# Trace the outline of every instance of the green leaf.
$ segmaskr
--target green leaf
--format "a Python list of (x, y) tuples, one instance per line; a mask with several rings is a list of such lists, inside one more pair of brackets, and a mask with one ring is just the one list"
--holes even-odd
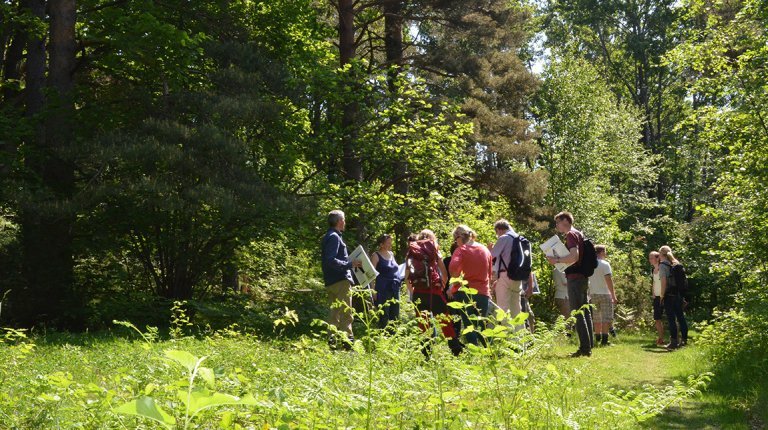
[(454, 301), (452, 302), (447, 303), (447, 306), (452, 308), (455, 309), (463, 309), (471, 305), (472, 304), (468, 303)]
[(187, 370), (191, 373), (194, 369), (198, 362), (198, 358), (191, 354), (185, 351), (175, 350), (166, 350), (165, 353), (166, 358), (168, 358), (178, 363), (187, 368)]
[(205, 367), (202, 367), (198, 368), (198, 373), (209, 386), (212, 387), (215, 385), (215, 376), (213, 370), (209, 368)]
[(142, 396), (115, 409), (114, 410), (115, 412), (128, 415), (133, 415), (148, 418), (158, 422), (167, 427), (170, 427), (176, 424), (176, 420), (158, 406), (153, 398)]
[(202, 388), (196, 388), (191, 394), (181, 391), (178, 392), (178, 396), (186, 403), (187, 396), (189, 395), (189, 401), (188, 410), (191, 416), (194, 416), (203, 410), (208, 408), (227, 405), (258, 405), (258, 403), (252, 395), (248, 395), (241, 397), (215, 392)]
[(515, 318), (511, 321), (511, 325), (515, 326), (522, 325), (523, 325), (528, 318), (529, 314), (525, 312), (522, 312), (515, 316)]
[(157, 385), (153, 383), (149, 383), (145, 388), (144, 393), (144, 395), (148, 396), (152, 394), (158, 387)]
[(220, 428), (225, 429), (232, 428), (232, 427), (234, 423), (234, 415), (232, 411), (227, 411), (223, 413), (219, 424)]
[(465, 335), (469, 333), (475, 332), (475, 328), (474, 325), (471, 325), (467, 327), (462, 331), (462, 335)]

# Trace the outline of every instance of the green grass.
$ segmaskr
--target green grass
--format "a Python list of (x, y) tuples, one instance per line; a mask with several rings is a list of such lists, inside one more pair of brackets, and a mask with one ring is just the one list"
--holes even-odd
[[(561, 335), (540, 338), (533, 349), (521, 355), (502, 347), (499, 339), (490, 350), (479, 350), (454, 359), (443, 344), (435, 345), (433, 358), (426, 362), (419, 351), (419, 338), (412, 334), (377, 340), (367, 352), (359, 342), (355, 352), (329, 352), (322, 336), (267, 339), (227, 332), (212, 335), (146, 343), (109, 334), (91, 335), (54, 334), (34, 339), (36, 346), (30, 353), (23, 350), (24, 338), (0, 346), (0, 428), (157, 428), (154, 422), (114, 412), (116, 408), (143, 395), (153, 397), (162, 408), (180, 420), (185, 416), (176, 391), (188, 389), (188, 374), (184, 368), (164, 357), (167, 350), (184, 350), (198, 357), (208, 356), (202, 365), (213, 369), (217, 382), (208, 389), (240, 396), (252, 393), (256, 405), (214, 407), (193, 420), (190, 428), (505, 428), (672, 428), (750, 428), (749, 417), (726, 396), (712, 391), (665, 409), (660, 416), (639, 423), (635, 418), (673, 399), (684, 398), (685, 389), (679, 382), (709, 370), (705, 353), (694, 344), (671, 354), (652, 344), (654, 336), (621, 335), (611, 347), (597, 347), (590, 358), (571, 359), (566, 356), (577, 348), (574, 342)], [(622, 397), (608, 394), (628, 390), (635, 394)], [(199, 379), (193, 383), (201, 387), (207, 385)], [(648, 387), (670, 390), (656, 393)]]

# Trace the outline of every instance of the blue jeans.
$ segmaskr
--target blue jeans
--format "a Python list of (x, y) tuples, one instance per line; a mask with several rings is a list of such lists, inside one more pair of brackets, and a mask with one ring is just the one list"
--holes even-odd
[(459, 312), (461, 317), (461, 327), (457, 327), (457, 336), (459, 336), (462, 330), (470, 325), (474, 325), (475, 329), (474, 331), (466, 335), (467, 342), (478, 345), (479, 341), (485, 347), (486, 341), (480, 333), (486, 326), (485, 320), (478, 320), (478, 317), (487, 317), (488, 313), (490, 297), (478, 294), (471, 297), (463, 292), (457, 292), (452, 300), (472, 304)]
[(387, 280), (379, 279), (376, 284), (376, 299), (375, 304), (382, 309), (384, 313), (380, 318), (379, 323), (380, 327), (384, 329), (390, 321), (396, 321), (399, 317), (400, 309), (400, 305), (399, 301), (400, 297), (400, 282), (395, 280)]
[(682, 306), (683, 302), (683, 298), (680, 296), (676, 295), (672, 296), (664, 296), (664, 308), (667, 315), (670, 334), (670, 343), (674, 346), (679, 346), (678, 335), (678, 330), (679, 330), (682, 342), (687, 342), (688, 332), (687, 322), (684, 315)]
[[(590, 311), (585, 309), (576, 316), (576, 329), (579, 339), (579, 350), (583, 352), (591, 352), (592, 347), (593, 327), (591, 315)], [(571, 312), (581, 310), (582, 306), (588, 304), (587, 294), (588, 286), (588, 278), (567, 279), (567, 285), (570, 307)]]

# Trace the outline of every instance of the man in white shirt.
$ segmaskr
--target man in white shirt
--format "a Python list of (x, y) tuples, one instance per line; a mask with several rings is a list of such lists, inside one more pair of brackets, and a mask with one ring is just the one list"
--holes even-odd
[(591, 302), (595, 307), (593, 318), (595, 338), (595, 344), (599, 343), (604, 346), (609, 344), (608, 338), (608, 334), (613, 322), (614, 306), (617, 302), (612, 277), (612, 271), (609, 262), (605, 260), (606, 256), (606, 245), (596, 245), (595, 250), (598, 260), (598, 265), (595, 269), (593, 274), (589, 279), (589, 293), (591, 297)]

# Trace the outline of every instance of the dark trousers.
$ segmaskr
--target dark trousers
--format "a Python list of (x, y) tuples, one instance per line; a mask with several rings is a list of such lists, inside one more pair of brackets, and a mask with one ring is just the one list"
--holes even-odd
[(477, 345), (480, 341), (485, 347), (486, 343), (484, 337), (479, 333), (486, 328), (485, 320), (478, 319), (479, 316), (484, 318), (488, 315), (489, 303), (490, 297), (479, 294), (470, 297), (465, 292), (457, 292), (454, 296), (454, 301), (472, 304), (460, 311), (461, 321), (461, 327), (457, 328), (457, 335), (460, 335), (461, 331), (472, 324), (476, 330), (466, 335), (467, 342)]
[[(585, 309), (576, 316), (576, 329), (579, 339), (579, 349), (583, 352), (591, 352), (592, 347), (593, 329), (591, 314), (589, 310)], [(571, 312), (581, 310), (582, 306), (588, 304), (587, 294), (588, 286), (588, 278), (579, 278), (577, 279), (567, 279), (567, 285), (570, 308)]]
[[(395, 321), (399, 318), (400, 308), (400, 283), (393, 281), (383, 282), (377, 280), (375, 305), (383, 310), (383, 315), (380, 316), (379, 322), (380, 328), (385, 328), (390, 321)], [(379, 286), (380, 282), (384, 284), (380, 289)]]
[(682, 341), (687, 342), (688, 332), (688, 326), (683, 311), (683, 299), (681, 296), (676, 295), (672, 296), (664, 296), (664, 308), (667, 315), (670, 335), (670, 343), (675, 346), (679, 346), (678, 335), (678, 330), (679, 330)]
[(430, 319), (434, 317), (437, 321), (443, 334), (447, 338), (457, 338), (447, 304), (446, 300), (442, 294), (434, 294), (426, 292), (414, 292), (412, 298), (423, 321), (418, 324), (423, 331), (430, 329), (433, 331), (433, 337), (437, 336), (437, 328), (430, 325)]

